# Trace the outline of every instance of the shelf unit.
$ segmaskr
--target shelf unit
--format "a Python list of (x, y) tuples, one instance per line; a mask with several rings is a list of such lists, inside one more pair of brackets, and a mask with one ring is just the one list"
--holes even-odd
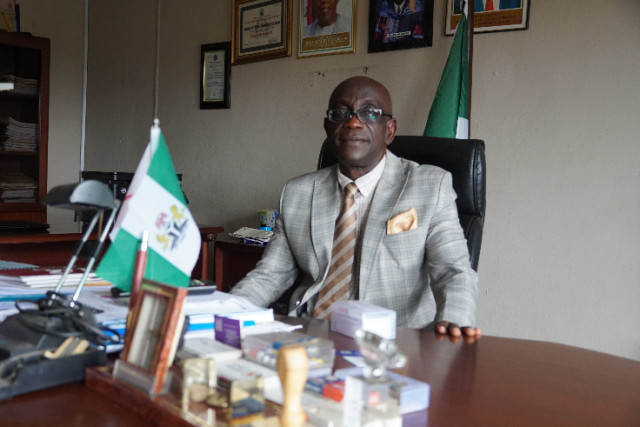
[[(0, 175), (14, 174), (18, 173), (30, 178), (37, 184), (34, 200), (26, 201), (7, 200), (0, 195), (0, 220), (22, 220), (46, 223), (46, 207), (43, 203), (47, 190), (48, 134), (49, 84), (50, 58), (50, 42), (48, 38), (37, 37), (24, 33), (0, 32), (0, 81), (16, 80), (13, 91), (0, 91)], [(9, 125), (6, 120), (9, 117), (18, 122), (34, 128), (35, 137), (30, 136), (36, 146), (7, 146), (8, 130)]]

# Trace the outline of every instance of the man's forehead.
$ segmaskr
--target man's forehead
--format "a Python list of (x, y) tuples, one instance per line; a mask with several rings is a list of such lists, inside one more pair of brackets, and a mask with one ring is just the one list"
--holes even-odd
[(384, 95), (384, 93), (376, 88), (368, 85), (364, 86), (359, 86), (344, 88), (335, 92), (330, 100), (330, 105), (341, 104), (346, 104), (357, 103), (361, 105), (368, 104), (379, 106), (389, 102)]

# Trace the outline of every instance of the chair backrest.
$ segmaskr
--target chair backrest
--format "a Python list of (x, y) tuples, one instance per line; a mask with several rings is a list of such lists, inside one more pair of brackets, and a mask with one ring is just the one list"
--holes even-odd
[[(486, 166), (483, 140), (473, 139), (469, 140), (416, 136), (395, 136), (394, 140), (387, 148), (396, 155), (421, 164), (434, 165), (451, 172), (453, 180), (453, 187), (457, 194), (456, 202), (460, 221), (467, 242), (472, 268), (477, 271), (482, 240), (486, 201)], [(318, 169), (333, 165), (338, 161), (324, 141), (318, 160)]]

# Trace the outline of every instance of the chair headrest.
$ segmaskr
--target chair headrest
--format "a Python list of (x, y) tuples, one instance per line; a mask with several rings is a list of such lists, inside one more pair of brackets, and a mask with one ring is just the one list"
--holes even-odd
[[(453, 186), (458, 196), (457, 203), (459, 213), (484, 217), (485, 212), (486, 182), (486, 170), (484, 144), (482, 140), (473, 139), (469, 140), (418, 136), (407, 136), (397, 135), (388, 148), (397, 156), (423, 164), (429, 164), (437, 166), (450, 172), (453, 178)], [(318, 161), (318, 169), (338, 163), (325, 140)]]

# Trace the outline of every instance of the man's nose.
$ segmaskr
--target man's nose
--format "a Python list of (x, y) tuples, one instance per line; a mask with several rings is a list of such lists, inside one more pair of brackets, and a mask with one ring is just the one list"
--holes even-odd
[(352, 128), (362, 128), (364, 124), (360, 121), (355, 113), (352, 113), (350, 118), (349, 119), (346, 123), (347, 127)]

